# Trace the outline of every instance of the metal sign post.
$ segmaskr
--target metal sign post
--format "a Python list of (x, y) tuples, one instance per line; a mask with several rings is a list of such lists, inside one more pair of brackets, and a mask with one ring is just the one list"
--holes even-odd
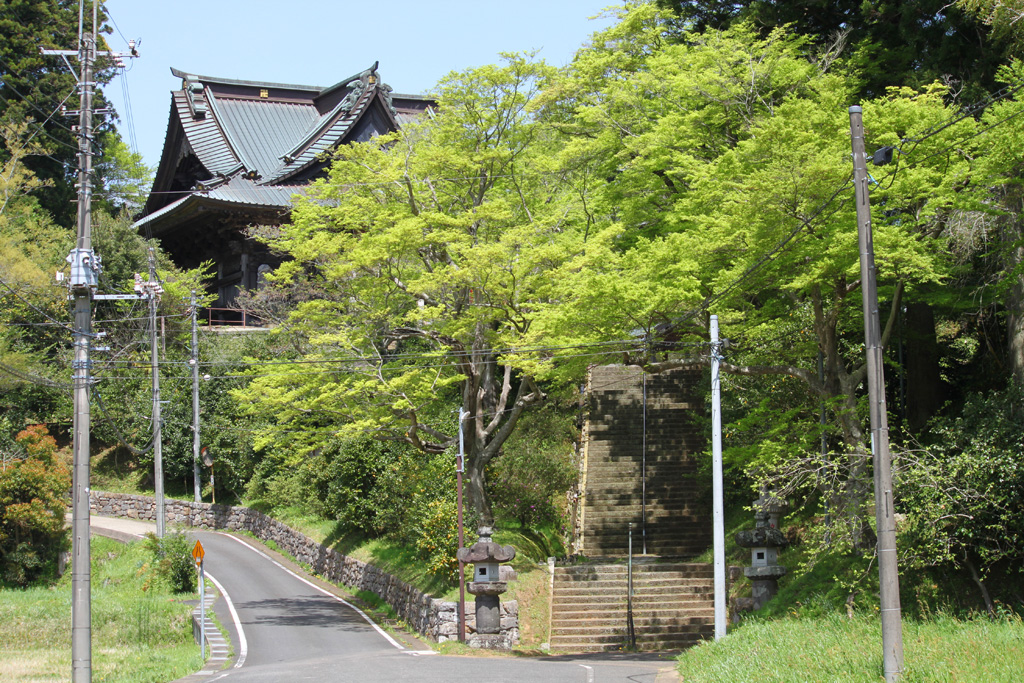
[(713, 494), (714, 601), (715, 629), (715, 639), (719, 640), (727, 634), (726, 602), (726, 578), (725, 555), (723, 464), (721, 429), (721, 418), (720, 351), (718, 315), (710, 315), (712, 404)]
[[(463, 424), (464, 415), (468, 415), (460, 405), (459, 412), (459, 449), (456, 462), (457, 484), (457, 507), (458, 545), (460, 552), (464, 546), (463, 525), (463, 508), (462, 481), (464, 469), (464, 447)], [(466, 637), (465, 600), (465, 583), (464, 562), (459, 559), (459, 588), (460, 592), (458, 622), (458, 636), (459, 642), (465, 642)]]
[(206, 619), (205, 600), (205, 587), (204, 560), (205, 552), (201, 542), (197, 540), (192, 552), (198, 570), (199, 580), (200, 614), (200, 641), (201, 657), (205, 662), (206, 656), (206, 644), (205, 623)]

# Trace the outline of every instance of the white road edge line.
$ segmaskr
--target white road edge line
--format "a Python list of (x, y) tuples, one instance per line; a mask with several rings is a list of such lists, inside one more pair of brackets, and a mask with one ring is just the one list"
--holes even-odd
[(245, 662), (247, 655), (247, 640), (237, 612), (233, 603), (228, 593), (217, 579), (207, 571), (206, 576), (211, 580), (223, 597), (229, 610), (237, 632), (239, 640), (239, 654), (235, 663), (232, 668), (240, 668)]
[(585, 665), (580, 664), (578, 665), (587, 670), (587, 683), (594, 683), (594, 674), (593, 667)]
[(281, 564), (262, 551), (241, 539), (229, 534), (221, 534), (236, 541), (252, 550), (295, 578), (327, 596), (334, 599), (355, 611), (384, 638), (398, 650), (403, 651), (407, 649), (395, 640), (379, 626), (361, 609), (304, 578)]

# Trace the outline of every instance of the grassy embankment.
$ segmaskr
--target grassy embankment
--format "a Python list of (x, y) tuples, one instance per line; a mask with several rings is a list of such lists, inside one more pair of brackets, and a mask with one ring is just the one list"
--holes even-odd
[[(95, 536), (92, 541), (92, 669), (94, 682), (161, 683), (181, 677), (202, 668), (202, 660), (192, 636), (190, 607), (181, 601), (197, 595), (172, 594), (150, 567), (151, 555), (140, 543), (126, 544)], [(0, 590), (0, 680), (23, 683), (37, 683), (68, 680), (71, 672), (71, 577), (69, 571), (54, 587)]]
[[(851, 618), (839, 611), (825, 615), (810, 617), (793, 616), (775, 619), (760, 618), (747, 621), (719, 643), (707, 642), (681, 655), (679, 667), (683, 680), (705, 683), (738, 683), (742, 682), (793, 683), (832, 681), (847, 683), (882, 681), (880, 624), (876, 614), (858, 614)], [(925, 620), (906, 619), (903, 626), (905, 665), (904, 683), (961, 681), (993, 683), (1018, 683), (1024, 676), (1024, 625), (1019, 617), (958, 619), (940, 615)]]
[[(839, 552), (815, 555), (793, 534), (796, 544), (780, 554), (780, 564), (790, 566), (790, 574), (781, 579), (779, 595), (760, 612), (729, 628), (729, 636), (719, 642), (708, 641), (679, 656), (679, 671), (684, 681), (707, 683), (744, 682), (782, 683), (882, 681), (881, 629), (878, 614), (878, 567), (870, 559)], [(1003, 605), (995, 620), (983, 615), (983, 606), (975, 587), (963, 577), (926, 570), (913, 571), (904, 567), (901, 572), (905, 683), (971, 681), (1015, 683), (1024, 679), (1024, 621)], [(734, 545), (735, 531), (753, 526), (750, 513), (735, 505), (726, 514), (727, 564), (749, 565), (749, 551)], [(729, 588), (733, 595), (749, 595), (749, 582), (742, 578)], [(798, 513), (788, 520), (792, 530), (802, 525)], [(712, 561), (710, 551), (697, 560)]]

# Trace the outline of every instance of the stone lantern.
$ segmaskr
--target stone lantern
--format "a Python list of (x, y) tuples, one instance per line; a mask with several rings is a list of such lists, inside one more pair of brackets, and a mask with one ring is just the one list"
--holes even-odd
[(473, 579), (467, 585), (468, 592), (475, 596), (476, 632), (468, 638), (468, 644), (473, 647), (490, 648), (505, 648), (509, 647), (501, 633), (501, 613), (499, 595), (507, 591), (507, 582), (500, 580), (500, 563), (511, 561), (515, 556), (515, 549), (511, 546), (501, 546), (491, 540), (493, 530), (487, 526), (479, 528), (479, 540), (471, 547), (459, 549), (457, 558), (462, 562), (474, 564)]
[(744, 575), (752, 580), (752, 609), (759, 609), (778, 592), (778, 578), (786, 574), (788, 568), (778, 565), (778, 551), (788, 545), (788, 541), (779, 529), (779, 516), (785, 506), (782, 500), (765, 492), (754, 504), (755, 514), (755, 529), (741, 531), (736, 534), (737, 545), (751, 549), (751, 566), (744, 568)]

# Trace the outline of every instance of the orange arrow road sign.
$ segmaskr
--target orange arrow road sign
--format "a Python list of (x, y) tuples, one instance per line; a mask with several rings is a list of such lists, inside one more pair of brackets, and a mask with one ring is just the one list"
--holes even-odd
[(194, 559), (196, 564), (198, 565), (202, 564), (205, 554), (204, 549), (200, 541), (197, 540), (194, 547), (192, 551), (192, 556)]

